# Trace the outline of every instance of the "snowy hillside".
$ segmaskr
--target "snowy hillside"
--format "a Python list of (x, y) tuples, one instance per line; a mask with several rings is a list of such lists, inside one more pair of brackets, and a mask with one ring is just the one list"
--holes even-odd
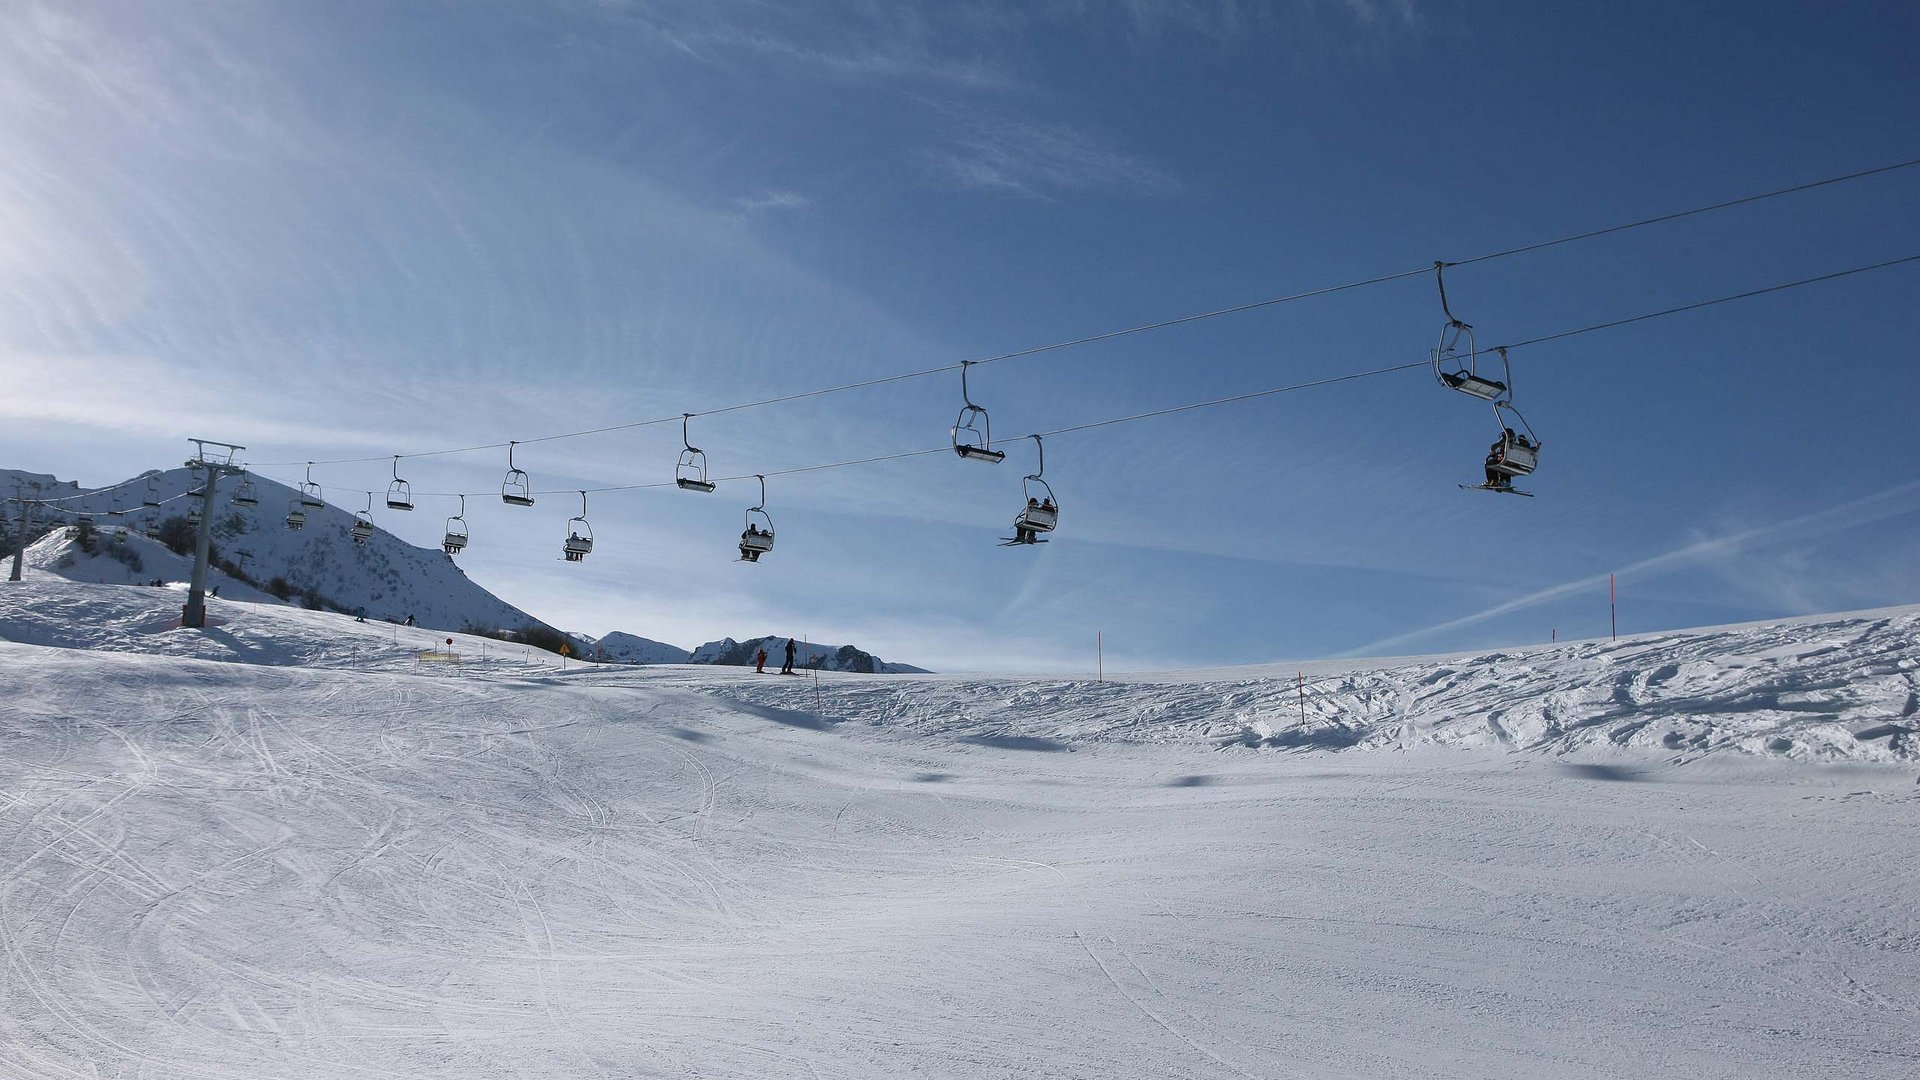
[[(213, 515), (213, 541), (218, 554), (263, 586), (276, 577), (284, 579), (296, 593), (307, 590), (314, 601), (381, 620), (401, 620), (411, 613), (419, 625), (455, 631), (469, 625), (513, 629), (541, 621), (497, 598), (468, 578), (453, 559), (439, 550), (413, 546), (378, 528), (366, 545), (355, 545), (349, 535), (355, 515), (331, 504), (308, 512), (305, 528), (294, 532), (283, 521), (298, 492), (268, 479), (252, 477), (259, 504), (250, 508), (232, 504), (238, 483), (227, 479), (219, 488)], [(198, 497), (188, 495), (194, 474), (184, 468), (152, 473), (160, 508), (142, 507), (146, 486), (138, 484), (114, 494), (101, 494), (71, 508), (89, 510), (99, 525), (123, 524), (137, 532), (152, 530), (167, 518), (184, 516)], [(117, 507), (124, 515), (108, 516)]]
[[(905, 664), (884, 662), (874, 655), (850, 645), (838, 646), (796, 640), (795, 666), (841, 672), (894, 674), (909, 673), (927, 673), (924, 669)], [(759, 649), (766, 649), (770, 664), (777, 666), (783, 661), (786, 636), (772, 635), (737, 642), (730, 638), (704, 644), (693, 650), (689, 663), (737, 666), (753, 666)]]
[[(1288, 668), (1233, 669), (1112, 678), (1107, 681), (953, 677), (828, 684), (821, 709), (835, 719), (1060, 747), (1111, 742), (1188, 742), (1230, 748), (1378, 750), (1428, 745), (1552, 754), (1633, 750), (1680, 762), (1723, 750), (1800, 759), (1915, 760), (1920, 750), (1920, 606), (1843, 616), (1664, 633), (1525, 650), (1403, 660), (1328, 661)], [(726, 691), (758, 705), (813, 709), (814, 689), (777, 683), (732, 684)]]
[[(191, 580), (193, 560), (136, 531), (107, 525), (94, 531), (91, 553), (76, 527), (59, 527), (28, 547), (22, 565), (36, 571), (83, 583), (145, 586), (156, 579), (167, 585), (184, 585)], [(277, 603), (283, 601), (232, 577), (216, 567), (209, 566), (207, 587), (218, 588), (225, 599)]]
[(583, 666), (513, 646), (284, 606), (213, 600), (208, 631), (174, 630), (169, 593), (35, 575), (0, 594), (0, 881), (0, 1071), (23, 1077), (409, 1077), (418, 1080), (629, 1077), (1026, 1078), (1472, 1077), (1499, 1080), (1913, 1076), (1920, 972), (1910, 892), (1920, 870), (1912, 739), (1916, 610), (1313, 673), (1304, 726), (1279, 673), (1222, 672), (1114, 682), (940, 677), (782, 679), (735, 668)]

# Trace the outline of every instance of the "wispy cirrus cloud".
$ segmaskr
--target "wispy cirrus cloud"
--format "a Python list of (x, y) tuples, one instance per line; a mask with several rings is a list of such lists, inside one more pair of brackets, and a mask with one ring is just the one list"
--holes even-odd
[(787, 190), (770, 189), (759, 193), (734, 200), (734, 205), (749, 216), (772, 211), (791, 210), (803, 210), (813, 206), (813, 200), (803, 194)]
[[(1657, 576), (1692, 564), (1717, 563), (1749, 554), (1763, 542), (1801, 540), (1832, 534), (1915, 512), (1920, 481), (1912, 481), (1845, 502), (1783, 520), (1700, 538), (1673, 550), (1633, 562), (1610, 572), (1588, 575), (1508, 600), (1483, 610), (1420, 629), (1374, 641), (1342, 654), (1348, 656), (1390, 655), (1390, 650), (1517, 612), (1593, 590), (1606, 584), (1611, 576)], [(1800, 611), (1819, 610), (1825, 602), (1810, 599), (1805, 579), (1796, 579), (1789, 585), (1783, 578), (1775, 600)]]
[(1179, 190), (1178, 179), (1146, 160), (1110, 147), (1091, 134), (1065, 125), (1033, 121), (998, 121), (973, 116), (948, 141), (922, 151), (926, 160), (944, 179), (965, 187), (999, 190), (1044, 197), (1058, 193), (1101, 189), (1140, 194), (1160, 194)]

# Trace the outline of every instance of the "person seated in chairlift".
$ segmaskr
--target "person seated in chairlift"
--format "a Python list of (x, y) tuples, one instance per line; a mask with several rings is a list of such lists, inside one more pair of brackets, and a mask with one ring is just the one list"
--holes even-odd
[(1509, 439), (1518, 438), (1511, 428), (1506, 428), (1501, 437), (1492, 444), (1484, 462), (1486, 483), (1489, 488), (1503, 488), (1511, 485), (1511, 477), (1499, 470), (1498, 466), (1505, 462), (1505, 451)]
[(1051, 513), (1057, 512), (1057, 507), (1051, 498), (1047, 498), (1041, 503), (1041, 510)]

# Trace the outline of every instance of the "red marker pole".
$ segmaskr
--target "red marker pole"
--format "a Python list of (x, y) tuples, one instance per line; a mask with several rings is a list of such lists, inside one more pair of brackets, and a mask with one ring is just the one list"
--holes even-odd
[(1609, 597), (1612, 640), (1617, 642), (1617, 612), (1615, 582), (1614, 574), (1609, 574)]

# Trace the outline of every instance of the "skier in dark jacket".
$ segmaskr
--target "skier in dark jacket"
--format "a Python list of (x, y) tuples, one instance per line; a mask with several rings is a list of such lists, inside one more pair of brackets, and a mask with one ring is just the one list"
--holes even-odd
[(786, 643), (784, 651), (786, 659), (780, 673), (787, 674), (795, 674), (793, 666), (796, 649), (796, 642), (790, 638)]

